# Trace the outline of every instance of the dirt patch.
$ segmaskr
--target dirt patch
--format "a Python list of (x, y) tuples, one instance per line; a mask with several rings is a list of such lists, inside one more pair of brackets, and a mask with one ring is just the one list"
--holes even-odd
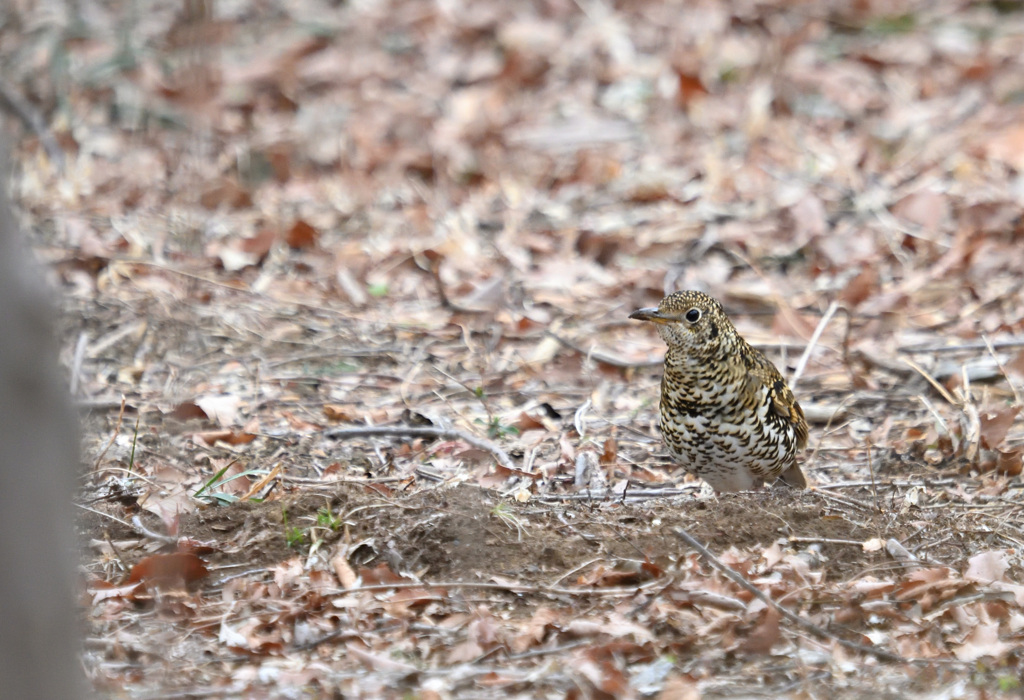
[[(343, 485), (332, 493), (299, 493), (266, 503), (239, 503), (227, 506), (209, 506), (181, 516), (178, 535), (212, 547), (207, 559), (215, 566), (273, 566), (308, 550), (308, 539), (289, 542), (288, 531), (314, 528), (319, 514), (329, 510), (345, 528), (320, 528), (317, 537), (327, 546), (344, 537), (362, 544), (358, 564), (371, 565), (381, 562), (433, 581), (477, 581), (499, 576), (539, 585), (561, 579), (567, 572), (586, 573), (585, 563), (591, 566), (648, 561), (672, 567), (688, 550), (675, 531), (682, 527), (715, 551), (767, 548), (774, 543), (811, 555), (810, 560), (832, 580), (844, 580), (892, 562), (884, 552), (865, 552), (859, 544), (874, 538), (904, 540), (914, 533), (924, 542), (948, 525), (939, 513), (928, 522), (918, 513), (911, 517), (878, 513), (866, 507), (853, 518), (849, 508), (837, 508), (820, 494), (782, 489), (724, 495), (715, 500), (684, 497), (625, 504), (613, 502), (519, 503), (483, 488), (464, 484), (387, 498), (361, 485)], [(137, 533), (119, 523), (90, 514), (82, 519), (82, 527), (93, 539), (137, 537)], [(161, 526), (148, 513), (142, 520), (157, 531)]]

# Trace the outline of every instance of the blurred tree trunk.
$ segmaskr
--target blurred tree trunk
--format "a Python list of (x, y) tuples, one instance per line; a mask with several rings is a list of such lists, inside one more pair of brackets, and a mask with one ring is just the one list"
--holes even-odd
[(40, 270), (30, 263), (7, 200), (7, 159), (0, 154), (0, 353), (0, 697), (21, 700), (52, 700), (83, 697), (84, 686), (78, 654), (79, 630), (73, 590), (74, 573), (78, 555), (75, 545), (71, 500), (77, 461), (77, 440), (75, 423), (58, 369), (51, 325), (51, 310), (42, 288)]

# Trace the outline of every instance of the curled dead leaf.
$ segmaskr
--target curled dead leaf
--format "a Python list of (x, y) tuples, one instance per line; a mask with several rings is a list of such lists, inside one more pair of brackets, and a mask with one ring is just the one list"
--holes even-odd
[(988, 449), (994, 449), (1002, 443), (1021, 410), (1022, 406), (1012, 406), (995, 410), (979, 412), (981, 445)]
[(200, 558), (192, 553), (176, 553), (152, 555), (141, 560), (132, 567), (128, 579), (128, 583), (143, 582), (148, 586), (153, 586), (163, 589), (184, 589), (188, 584), (201, 579), (208, 575), (208, 571)]
[(285, 239), (288, 245), (293, 248), (298, 249), (310, 248), (316, 245), (319, 233), (312, 225), (300, 219), (295, 222), (285, 234)]

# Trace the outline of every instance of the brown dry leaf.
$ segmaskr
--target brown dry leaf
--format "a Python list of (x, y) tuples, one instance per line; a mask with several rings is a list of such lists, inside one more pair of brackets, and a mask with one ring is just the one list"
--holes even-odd
[(478, 643), (481, 647), (489, 649), (499, 643), (499, 628), (498, 621), (490, 613), (485, 606), (480, 606), (477, 610), (476, 618), (469, 624), (467, 631), (467, 635)]
[[(532, 473), (517, 469), (511, 469), (499, 464), (494, 464), (493, 467), (495, 475), (500, 476), (503, 481), (506, 479), (514, 477), (524, 477), (536, 480), (542, 478), (543, 475), (538, 473)], [(493, 455), (488, 452), (484, 454), (493, 459)]]
[(863, 542), (862, 547), (863, 551), (868, 552), (872, 552), (881, 551), (885, 546), (885, 540), (875, 537), (876, 538), (871, 538)]
[(685, 676), (672, 674), (667, 680), (663, 688), (657, 697), (657, 700), (701, 700), (701, 695), (698, 684), (695, 680)]
[(178, 404), (168, 415), (179, 421), (186, 421), (196, 419), (208, 419), (207, 413), (193, 401), (188, 401)]
[(855, 307), (876, 294), (879, 290), (879, 278), (877, 268), (873, 266), (866, 266), (853, 278), (847, 284), (838, 298), (850, 306)]
[(352, 407), (346, 405), (336, 404), (325, 404), (323, 407), (323, 412), (328, 419), (333, 421), (353, 423), (358, 422), (361, 418)]
[(215, 443), (220, 442), (230, 445), (241, 445), (250, 443), (257, 437), (254, 433), (241, 430), (223, 430), (205, 431), (192, 434), (192, 439), (198, 444), (212, 447)]
[(869, 599), (874, 598), (879, 598), (895, 589), (896, 585), (894, 581), (880, 580), (876, 580), (869, 578), (863, 578), (854, 582), (849, 586), (849, 590), (864, 596)]
[(554, 630), (563, 616), (547, 606), (540, 606), (535, 611), (527, 624), (512, 642), (512, 647), (515, 653), (521, 653), (544, 641), (550, 631)]
[(305, 221), (300, 219), (295, 222), (288, 230), (285, 235), (285, 240), (291, 248), (298, 249), (312, 248), (316, 245), (319, 234), (317, 230), (311, 225)]
[[(393, 498), (395, 495), (395, 491), (391, 489), (385, 484), (378, 484), (370, 483), (365, 485), (365, 490), (387, 498)], [(404, 488), (408, 486), (412, 479), (411, 479), (401, 485)]]
[(1017, 377), (1024, 377), (1024, 349), (1015, 355), (1011, 360), (1004, 365), (1004, 369), (1009, 373)]
[(242, 404), (241, 397), (227, 394), (201, 396), (195, 399), (195, 404), (212, 420), (223, 427), (238, 425), (241, 421), (239, 412)]
[(959, 660), (963, 661), (972, 662), (985, 657), (1001, 658), (1010, 651), (1017, 648), (1016, 644), (1000, 641), (999, 636), (999, 623), (980, 623), (968, 636), (963, 643), (954, 648), (954, 653)]
[(386, 607), (391, 615), (399, 618), (412, 608), (420, 607), (432, 602), (443, 600), (447, 597), (447, 590), (439, 588), (432, 588), (428, 589), (415, 587), (400, 588), (388, 597)]
[(270, 569), (273, 573), (274, 583), (281, 593), (304, 584), (304, 572), (303, 563), (301, 559), (297, 557), (293, 557), (277, 564)]
[(179, 553), (152, 555), (141, 560), (132, 567), (128, 580), (130, 582), (142, 582), (149, 586), (154, 586), (161, 589), (184, 589), (188, 584), (203, 578), (209, 574), (201, 558), (192, 553)]
[(200, 197), (200, 204), (207, 209), (216, 209), (223, 206), (235, 209), (252, 207), (252, 199), (250, 193), (231, 178), (221, 178), (208, 185)]
[(282, 411), (281, 416), (285, 418), (291, 428), (297, 431), (304, 432), (316, 432), (322, 430), (323, 425), (309, 421), (296, 415), (290, 411)]
[(626, 568), (610, 569), (603, 566), (597, 566), (585, 575), (577, 577), (577, 585), (603, 587), (629, 585), (639, 582), (648, 578), (640, 568), (631, 563), (622, 565)]
[(521, 433), (533, 430), (547, 430), (549, 429), (541, 419), (536, 418), (530, 415), (525, 412), (521, 412), (519, 418), (510, 425), (517, 428)]
[(910, 222), (918, 225), (928, 232), (935, 232), (940, 230), (940, 225), (950, 216), (950, 209), (947, 197), (932, 191), (920, 191), (907, 196), (895, 204), (892, 210), (895, 215)]
[(91, 597), (91, 604), (95, 605), (105, 600), (117, 598), (122, 598), (131, 599), (142, 584), (138, 582), (127, 585), (116, 586), (108, 582), (101, 580), (95, 580), (90, 582), (87, 592)]
[(677, 102), (682, 109), (688, 109), (692, 104), (708, 95), (708, 90), (700, 79), (698, 75), (677, 69), (676, 73), (678, 82)]
[(587, 619), (574, 619), (562, 628), (569, 634), (580, 637), (596, 637), (604, 635), (609, 635), (616, 638), (621, 637), (628, 637), (641, 644), (650, 641), (654, 637), (648, 628), (628, 620), (620, 614), (612, 613), (607, 620)]
[(239, 251), (243, 253), (251, 256), (257, 261), (261, 261), (269, 252), (279, 236), (275, 230), (268, 228), (263, 228), (254, 235), (250, 237), (235, 240), (236, 246)]
[(217, 258), (225, 271), (236, 272), (248, 267), (257, 266), (263, 261), (277, 240), (277, 233), (270, 229), (263, 229), (251, 237), (242, 239), (234, 239), (226, 243), (218, 243), (209, 247), (208, 254)]
[(984, 411), (979, 413), (981, 443), (983, 448), (994, 449), (1004, 441), (1017, 416), (1022, 410), (1022, 406), (1013, 406), (991, 411)]
[(968, 561), (968, 568), (964, 575), (964, 579), (984, 583), (989, 583), (997, 581), (1001, 581), (1006, 571), (1009, 567), (1009, 562), (1006, 552), (994, 550), (973, 555)]
[(1024, 125), (1014, 125), (988, 139), (986, 149), (989, 157), (1001, 161), (1014, 168), (1019, 172), (1024, 171)]
[(923, 612), (928, 612), (938, 603), (952, 597), (967, 584), (958, 578), (954, 578), (951, 570), (945, 567), (935, 567), (926, 569), (921, 569), (908, 574), (905, 580), (899, 584), (894, 592), (894, 599), (898, 601), (907, 601), (912, 600), (919, 603)]
[(803, 245), (812, 238), (816, 238), (825, 234), (828, 227), (826, 210), (820, 199), (812, 194), (806, 194), (795, 204), (787, 210), (794, 229), (796, 243)]
[(349, 563), (346, 556), (340, 553), (331, 558), (331, 565), (342, 587), (348, 591), (358, 586), (359, 578)]
[(1024, 447), (1019, 447), (1015, 449), (1007, 451), (997, 450), (996, 453), (995, 471), (999, 474), (1010, 476), (1019, 476), (1024, 470)]
[(602, 451), (599, 457), (599, 463), (603, 465), (610, 465), (616, 463), (618, 456), (618, 444), (614, 437), (609, 437), (604, 441)]
[(761, 620), (739, 645), (741, 651), (752, 654), (768, 654), (781, 637), (779, 623), (780, 615), (773, 607), (766, 607)]
[(410, 580), (393, 572), (387, 563), (381, 562), (372, 568), (362, 567), (359, 570), (359, 576), (363, 581), (365, 585), (373, 585), (398, 583)]
[(414, 666), (397, 660), (388, 655), (377, 654), (365, 650), (362, 644), (351, 642), (346, 645), (347, 652), (360, 661), (369, 669), (381, 671), (388, 673), (411, 674), (417, 673), (418, 669)]
[(177, 469), (170, 465), (159, 465), (150, 470), (149, 478), (155, 486), (139, 503), (143, 509), (159, 516), (168, 534), (177, 535), (179, 515), (183, 513), (189, 513), (195, 510), (195, 504), (190, 495), (187, 475), (183, 470)]
[(571, 668), (582, 675), (603, 694), (597, 697), (620, 698), (628, 700), (637, 696), (629, 683), (629, 679), (624, 672), (614, 661), (623, 655), (614, 653), (621, 650), (613, 648), (611, 644), (587, 648), (582, 654), (571, 661)]
[(554, 22), (524, 17), (503, 24), (498, 34), (498, 41), (504, 52), (505, 64), (501, 71), (500, 79), (514, 86), (529, 85), (537, 85), (550, 67), (550, 58), (564, 38), (564, 27)]

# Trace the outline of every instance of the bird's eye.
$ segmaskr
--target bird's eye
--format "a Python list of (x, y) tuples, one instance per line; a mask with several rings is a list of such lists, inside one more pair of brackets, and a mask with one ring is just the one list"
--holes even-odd
[(701, 314), (700, 310), (696, 308), (692, 308), (685, 314), (685, 318), (687, 322), (692, 323), (696, 323), (701, 318)]

